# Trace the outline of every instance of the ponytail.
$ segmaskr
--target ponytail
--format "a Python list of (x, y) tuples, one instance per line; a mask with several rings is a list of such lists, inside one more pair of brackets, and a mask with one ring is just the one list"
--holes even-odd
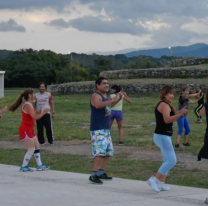
[(25, 97), (23, 98), (27, 101), (29, 97), (29, 94), (33, 94), (34, 92), (34, 90), (30, 88), (26, 89), (23, 93), (22, 92), (16, 101), (9, 107), (9, 111), (12, 111), (13, 112), (21, 105), (23, 97)]
[(9, 111), (10, 111), (14, 112), (20, 105), (22, 103), (22, 99), (24, 95), (24, 93), (20, 94), (19, 98), (9, 107)]

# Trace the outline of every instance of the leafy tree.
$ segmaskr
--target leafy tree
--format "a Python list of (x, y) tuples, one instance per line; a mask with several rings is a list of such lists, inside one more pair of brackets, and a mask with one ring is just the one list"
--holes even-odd
[(77, 63), (71, 62), (67, 64), (65, 68), (60, 71), (57, 72), (57, 82), (62, 83), (69, 82), (71, 82), (76, 81), (74, 82), (80, 81), (84, 81), (89, 79), (89, 71), (83, 67), (76, 64)]

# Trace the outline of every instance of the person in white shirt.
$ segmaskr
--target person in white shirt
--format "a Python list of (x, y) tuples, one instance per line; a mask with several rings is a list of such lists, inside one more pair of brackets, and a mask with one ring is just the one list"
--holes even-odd
[(45, 83), (43, 82), (42, 81), (39, 85), (39, 92), (35, 94), (35, 107), (38, 114), (41, 110), (41, 108), (45, 109), (49, 109), (49, 112), (47, 113), (41, 118), (36, 121), (37, 125), (37, 127), (38, 139), (40, 144), (43, 145), (45, 144), (44, 132), (44, 128), (45, 126), (47, 138), (50, 145), (53, 145), (54, 135), (53, 137), (52, 118), (56, 117), (55, 116), (54, 106), (52, 94), (46, 91), (46, 89), (47, 87)]

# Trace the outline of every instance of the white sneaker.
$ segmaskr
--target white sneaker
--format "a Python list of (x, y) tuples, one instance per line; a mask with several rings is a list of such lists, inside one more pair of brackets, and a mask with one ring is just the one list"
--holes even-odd
[(158, 189), (159, 187), (160, 191), (169, 191), (169, 187), (164, 183), (163, 182), (159, 182), (158, 185)]
[(152, 190), (156, 192), (160, 192), (160, 189), (159, 189), (157, 181), (155, 177), (153, 176), (151, 177), (146, 181), (149, 186), (151, 186)]

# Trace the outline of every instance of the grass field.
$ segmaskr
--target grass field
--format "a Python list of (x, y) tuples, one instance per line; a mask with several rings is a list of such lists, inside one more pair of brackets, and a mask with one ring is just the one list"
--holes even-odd
[[(78, 95), (55, 96), (54, 98), (56, 117), (53, 121), (53, 125), (56, 141), (61, 140), (69, 141), (70, 140), (89, 140), (90, 109), (89, 104), (90, 95)], [(124, 129), (124, 138), (125, 146), (132, 146), (149, 148), (154, 149), (156, 148), (152, 140), (155, 125), (150, 123), (155, 122), (154, 111), (155, 106), (159, 99), (158, 94), (144, 94), (142, 95), (130, 95), (133, 103), (132, 104), (124, 103), (123, 111), (124, 115), (123, 127)], [(129, 159), (125, 153), (114, 156), (108, 165), (108, 171), (115, 176), (124, 178), (146, 180), (150, 175), (154, 173), (161, 163), (162, 162), (135, 160)], [(42, 155), (43, 160), (55, 170), (70, 171), (84, 173), (91, 173), (93, 162), (93, 160), (84, 156), (64, 154), (53, 154), (43, 150)], [(171, 171), (171, 174), (168, 178), (168, 183), (191, 186), (202, 187), (207, 187), (208, 185), (207, 173), (199, 171), (192, 172), (177, 166)], [(21, 110), (19, 109), (13, 113), (11, 112), (6, 112), (0, 122), (0, 135), (1, 141), (19, 141), (18, 128), (21, 121)], [(204, 122), (201, 124), (195, 124), (196, 118), (194, 112), (193, 113), (196, 104), (189, 106), (189, 113), (188, 115), (191, 128), (190, 141), (193, 146), (185, 149), (184, 153), (190, 153), (197, 154), (203, 143), (203, 139), (206, 125), (205, 118), (203, 118)], [(19, 165), (21, 164), (25, 150), (17, 149), (0, 149), (0, 163), (6, 164)], [(7, 89), (5, 92), (5, 98), (0, 99), (0, 108), (11, 105), (22, 91), (21, 89)], [(114, 143), (118, 142), (118, 132), (115, 123), (111, 131)], [(178, 124), (174, 123), (174, 128), (173, 143), (174, 143)], [(176, 96), (173, 103), (173, 107), (177, 108), (177, 104), (178, 96)], [(33, 160), (31, 165), (35, 164)]]

